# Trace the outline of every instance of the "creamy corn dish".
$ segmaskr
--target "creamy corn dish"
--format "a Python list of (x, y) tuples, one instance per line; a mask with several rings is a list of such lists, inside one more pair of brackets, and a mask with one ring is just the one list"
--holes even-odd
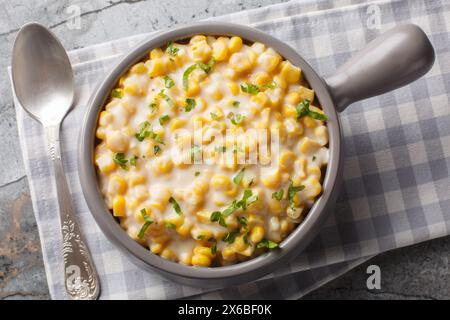
[(329, 158), (327, 118), (316, 101), (313, 91), (302, 76), (302, 70), (262, 43), (246, 43), (239, 37), (217, 37), (197, 35), (184, 41), (172, 42), (161, 48), (151, 50), (145, 59), (131, 67), (119, 80), (99, 117), (96, 135), (95, 159), (100, 189), (110, 211), (130, 237), (163, 258), (186, 265), (205, 267), (225, 266), (250, 259), (270, 250), (278, 250), (279, 245), (305, 217), (322, 190), (323, 175)]

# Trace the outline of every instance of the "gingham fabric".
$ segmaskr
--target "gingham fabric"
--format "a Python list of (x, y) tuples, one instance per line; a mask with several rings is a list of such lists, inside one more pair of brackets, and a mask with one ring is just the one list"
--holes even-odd
[[(179, 285), (136, 267), (106, 239), (94, 221), (83, 198), (78, 179), (75, 143), (88, 98), (97, 82), (131, 47), (151, 34), (140, 35), (70, 52), (75, 74), (78, 98), (74, 109), (65, 120), (62, 128), (63, 158), (80, 223), (101, 279), (102, 299), (167, 299), (187, 297), (206, 298), (297, 298), (373, 256), (381, 252), (448, 235), (450, 231), (450, 111), (448, 93), (450, 89), (450, 1), (378, 1), (366, 3), (359, 1), (309, 0), (282, 4), (220, 17), (215, 19), (253, 25), (292, 45), (322, 75), (330, 74), (356, 51), (382, 32), (401, 22), (412, 22), (421, 26), (431, 39), (436, 51), (436, 62), (432, 70), (424, 77), (408, 86), (387, 94), (354, 104), (341, 114), (346, 154), (343, 191), (321, 232), (308, 248), (294, 262), (259, 281), (237, 287), (213, 291)], [(51, 296), (56, 299), (65, 299), (64, 291), (61, 248), (62, 243), (54, 189), (41, 126), (27, 115), (15, 100), (19, 134), (36, 218), (40, 234), (44, 260)], [(373, 13), (379, 13), (380, 28), (373, 28)]]

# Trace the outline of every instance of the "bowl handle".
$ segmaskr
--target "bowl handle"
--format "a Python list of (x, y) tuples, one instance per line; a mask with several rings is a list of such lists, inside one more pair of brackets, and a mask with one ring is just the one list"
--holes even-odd
[(351, 103), (387, 92), (403, 86), (417, 79), (429, 71), (435, 60), (434, 50), (428, 38), (421, 28), (413, 24), (401, 24), (384, 33), (372, 41), (343, 65), (332, 75), (325, 79), (338, 111), (342, 111)]

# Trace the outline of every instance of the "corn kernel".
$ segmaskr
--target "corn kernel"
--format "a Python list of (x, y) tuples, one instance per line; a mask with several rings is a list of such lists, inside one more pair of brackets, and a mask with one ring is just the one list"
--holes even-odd
[(211, 185), (214, 189), (219, 190), (229, 190), (231, 186), (231, 182), (228, 176), (222, 175), (214, 175), (211, 180)]
[(222, 39), (218, 39), (218, 40), (214, 42), (212, 46), (213, 52), (213, 57), (214, 57), (216, 61), (225, 61), (228, 57), (229, 52), (228, 47), (226, 41)]
[(307, 172), (308, 170), (309, 175), (313, 176), (317, 179), (320, 179), (321, 175), (321, 169), (317, 166), (311, 165), (313, 166), (308, 167), (308, 168)]
[(198, 254), (200, 255), (202, 254), (211, 258), (212, 258), (216, 255), (212, 253), (211, 248), (203, 246), (196, 246), (193, 250), (194, 255)]
[(130, 70), (130, 73), (141, 74), (146, 72), (148, 70), (143, 62), (135, 64)]
[(192, 53), (195, 58), (195, 59), (200, 60), (204, 62), (208, 61), (211, 58), (212, 52), (211, 48), (206, 41), (198, 41), (191, 44)]
[(193, 266), (205, 267), (209, 267), (211, 264), (211, 260), (208, 256), (201, 254), (194, 254), (191, 262)]
[(313, 128), (317, 126), (318, 125), (317, 121), (310, 117), (306, 116), (307, 117), (303, 117), (303, 123), (306, 127), (311, 128)]
[(317, 137), (317, 141), (323, 146), (325, 146), (327, 143), (328, 145), (328, 131), (326, 127), (324, 126), (318, 126), (314, 131), (315, 136)]
[(252, 64), (250, 59), (249, 56), (244, 53), (240, 52), (239, 52), (232, 54), (229, 61), (231, 66), (236, 72), (243, 73), (248, 71), (252, 68)]
[(269, 209), (271, 213), (275, 215), (279, 215), (282, 211), (282, 206), (280, 202), (280, 201), (273, 199), (272, 198), (269, 202)]
[(296, 120), (297, 116), (297, 112), (296, 109), (292, 106), (288, 105), (284, 105), (282, 109), (282, 114), (286, 117), (295, 118)]
[(150, 251), (155, 254), (159, 254), (163, 251), (164, 247), (163, 244), (159, 243), (152, 243), (150, 246)]
[(98, 127), (96, 131), (96, 137), (101, 140), (104, 140), (106, 138), (105, 129), (102, 127)]
[(144, 176), (140, 174), (133, 173), (128, 176), (128, 184), (129, 182), (130, 186), (134, 186), (142, 184), (145, 182), (145, 178)]
[(177, 233), (184, 237), (188, 236), (190, 233), (192, 228), (192, 224), (190, 223), (184, 223), (184, 224), (180, 226), (176, 229)]
[(274, 171), (269, 174), (265, 175), (261, 180), (264, 185), (269, 188), (274, 189), (278, 188), (280, 185), (282, 181), (281, 176), (281, 174), (279, 170), (272, 170)]
[(316, 152), (320, 149), (321, 145), (318, 142), (307, 137), (304, 137), (300, 143), (299, 149), (301, 153), (308, 155)]
[(128, 149), (129, 143), (129, 138), (119, 131), (115, 131), (107, 136), (106, 139), (106, 144), (110, 150), (117, 153), (120, 152), (124, 152)]
[(270, 78), (268, 74), (268, 73), (263, 71), (264, 72), (259, 72), (255, 74), (253, 83), (254, 82), (257, 86), (263, 86), (270, 82)]
[(106, 126), (111, 123), (112, 123), (113, 119), (113, 115), (108, 111), (105, 110), (101, 112), (99, 118), (99, 124), (102, 126)]
[(301, 85), (298, 91), (298, 92), (301, 98), (301, 100), (307, 99), (312, 102), (314, 99), (314, 90), (308, 88)]
[(234, 241), (233, 245), (236, 251), (242, 253), (248, 246), (248, 245), (244, 239), (244, 236), (237, 236)]
[(300, 97), (299, 93), (295, 92), (290, 92), (286, 97), (286, 99), (289, 104), (296, 105), (301, 101), (301, 97)]
[(167, 69), (167, 65), (165, 61), (161, 58), (157, 58), (153, 60), (151, 60), (149, 68), (149, 76), (152, 77), (162, 76), (166, 73)]
[(150, 59), (155, 59), (160, 58), (162, 57), (164, 53), (161, 48), (156, 48), (152, 50), (151, 49), (150, 55)]
[(190, 40), (189, 44), (193, 44), (199, 42), (206, 41), (206, 37), (203, 35), (196, 35), (194, 36), (193, 36)]
[(296, 157), (295, 153), (289, 150), (285, 150), (280, 156), (280, 168), (283, 170), (290, 170), (292, 167), (296, 158)]
[(222, 250), (221, 255), (222, 253), (222, 258), (226, 261), (234, 261), (236, 258), (236, 256), (234, 248), (231, 246), (227, 246)]
[(234, 82), (228, 82), (227, 85), (230, 91), (230, 93), (234, 96), (238, 95), (240, 91), (238, 84)]
[(159, 158), (153, 163), (153, 168), (155, 173), (158, 174), (164, 174), (168, 173), (172, 170), (173, 166), (173, 162), (171, 159), (167, 159)]
[(111, 194), (123, 194), (126, 192), (127, 188), (127, 184), (124, 178), (118, 175), (113, 175), (110, 180), (109, 183), (108, 188), (108, 192)]
[(101, 172), (106, 175), (113, 171), (117, 168), (117, 164), (113, 161), (112, 155), (108, 155), (106, 154), (99, 157), (95, 160), (96, 164)]
[(236, 36), (233, 37), (232, 36), (228, 44), (229, 50), (229, 51), (233, 53), (238, 51), (242, 48), (243, 42), (241, 38)]
[(301, 69), (293, 65), (288, 61), (286, 60), (287, 61), (283, 61), (281, 65), (281, 69), (280, 73), (281, 77), (285, 79), (288, 83), (295, 83), (299, 81), (300, 79), (301, 73)]
[(263, 92), (259, 92), (259, 93), (251, 97), (251, 100), (256, 103), (262, 108), (265, 108), (270, 106), (270, 100), (266, 93)]
[(251, 242), (255, 244), (261, 242), (264, 237), (265, 231), (263, 226), (257, 225), (251, 230), (250, 234), (250, 238)]
[(113, 215), (118, 217), (122, 217), (126, 215), (126, 211), (125, 204), (126, 204), (125, 199), (124, 197), (119, 195), (120, 196), (116, 196), (113, 201)]
[(161, 257), (168, 260), (173, 261), (177, 260), (176, 259), (176, 256), (174, 252), (171, 250), (167, 248), (165, 248), (160, 254)]
[(200, 93), (200, 89), (201, 89), (198, 83), (193, 81), (189, 81), (188, 90), (187, 88), (186, 92), (185, 92), (187, 97), (194, 97)]
[(178, 129), (184, 127), (187, 122), (187, 120), (185, 119), (173, 119), (170, 123), (170, 128), (171, 132), (173, 132)]
[(266, 72), (273, 72), (281, 61), (281, 57), (277, 54), (275, 53), (273, 54), (265, 53), (261, 55), (260, 55), (258, 59), (258, 64), (262, 66)]

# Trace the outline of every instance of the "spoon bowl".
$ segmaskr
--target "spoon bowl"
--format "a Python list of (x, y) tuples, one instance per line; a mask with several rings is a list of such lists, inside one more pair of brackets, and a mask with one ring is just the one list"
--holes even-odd
[(71, 108), (74, 98), (74, 81), (73, 74), (70, 62), (66, 52), (57, 38), (42, 25), (35, 23), (30, 23), (23, 26), (20, 30), (13, 47), (12, 70), (13, 85), (19, 102), (29, 114), (44, 125), (50, 125), (60, 123)]

